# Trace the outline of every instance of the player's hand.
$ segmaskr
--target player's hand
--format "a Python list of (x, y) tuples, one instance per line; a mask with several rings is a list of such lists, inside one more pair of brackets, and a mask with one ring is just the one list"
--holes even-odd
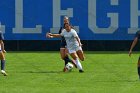
[(129, 57), (131, 57), (132, 51), (130, 49), (129, 53)]
[(84, 46), (82, 45), (84, 44), (79, 44), (80, 47)]
[(46, 38), (49, 38), (49, 33), (46, 33)]
[(51, 36), (52, 38), (51, 33), (46, 33), (46, 37), (49, 38), (51, 38)]
[(53, 33), (49, 33), (47, 34), (51, 36), (52, 34)]
[(2, 50), (3, 53), (6, 53), (6, 50)]

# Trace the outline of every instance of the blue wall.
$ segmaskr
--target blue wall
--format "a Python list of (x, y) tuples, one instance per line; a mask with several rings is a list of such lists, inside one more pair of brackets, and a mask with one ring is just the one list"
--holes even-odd
[[(51, 39), (46, 39), (45, 37), (45, 33), (51, 30), (49, 29), (52, 28), (59, 28), (63, 21), (62, 20), (63, 16), (66, 15), (70, 16), (70, 20), (72, 25), (80, 27), (79, 28), (79, 33), (78, 33), (82, 41), (83, 40), (132, 40), (136, 31), (140, 28), (140, 19), (139, 14), (137, 14), (138, 10), (140, 13), (140, 0), (5, 0), (1, 0), (0, 5), (0, 19), (2, 26), (2, 30), (4, 31), (4, 35), (6, 40), (53, 40)], [(54, 9), (57, 5), (60, 6), (60, 11), (65, 13), (63, 13), (59, 15), (55, 15), (55, 13), (57, 14), (60, 12), (56, 10), (58, 9)], [(20, 4), (24, 6), (20, 8)], [(17, 28), (15, 32), (13, 28)], [(34, 29), (35, 30), (30, 30), (30, 28)], [(129, 28), (134, 28), (130, 30), (129, 29)], [(61, 20), (56, 20), (56, 19), (60, 19)], [(55, 21), (59, 21), (60, 22), (55, 22)], [(54, 31), (56, 33), (57, 31), (58, 30)], [(109, 17), (109, 16), (109, 15), (113, 17)], [(60, 1), (60, 4), (58, 2)], [(27, 28), (28, 30), (25, 29)]]

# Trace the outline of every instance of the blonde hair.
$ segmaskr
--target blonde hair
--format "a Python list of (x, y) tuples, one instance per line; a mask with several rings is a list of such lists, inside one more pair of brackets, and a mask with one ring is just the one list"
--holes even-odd
[(65, 19), (69, 20), (69, 17), (68, 16), (64, 16), (64, 20)]

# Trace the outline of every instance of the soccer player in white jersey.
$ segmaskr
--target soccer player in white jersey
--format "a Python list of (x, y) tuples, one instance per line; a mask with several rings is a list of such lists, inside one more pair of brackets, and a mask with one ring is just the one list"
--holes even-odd
[[(64, 60), (65, 64), (63, 71), (64, 72), (67, 70), (65, 66), (67, 66), (65, 65), (69, 63), (67, 62), (71, 62), (75, 67), (77, 67), (74, 61), (70, 59), (68, 55), (66, 45), (67, 47), (66, 42), (66, 41), (64, 37), (61, 37), (60, 50), (60, 54), (62, 59)], [(63, 20), (63, 23), (66, 24), (64, 23), (69, 23), (69, 19), (66, 15)], [(63, 29), (64, 29), (64, 25), (63, 26), (60, 28), (59, 33), (60, 34), (61, 34)]]
[(4, 50), (4, 46), (3, 39), (4, 39), (1, 31), (0, 32), (0, 53), (1, 67), (1, 73), (5, 76), (7, 76), (7, 73), (5, 71), (5, 57), (4, 53), (6, 53), (5, 48)]
[[(84, 61), (85, 58), (83, 52), (81, 45), (82, 46), (79, 36), (78, 36), (76, 31), (73, 29), (71, 27), (67, 22), (65, 25), (64, 23), (64, 28), (65, 28), (62, 32), (61, 34), (53, 34), (49, 33), (47, 36), (50, 38), (56, 37), (60, 37), (64, 36), (65, 40), (66, 40), (67, 46), (68, 51), (71, 56), (75, 61), (78, 69), (79, 69), (79, 72), (84, 72), (81, 64), (79, 60)], [(77, 58), (79, 57), (79, 59)]]

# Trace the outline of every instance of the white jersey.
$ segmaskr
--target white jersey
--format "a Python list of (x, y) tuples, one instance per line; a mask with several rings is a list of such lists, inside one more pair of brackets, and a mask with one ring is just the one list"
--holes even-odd
[(78, 37), (77, 33), (74, 29), (70, 29), (72, 30), (68, 32), (64, 29), (61, 34), (63, 36), (64, 36), (65, 39), (67, 44), (67, 48), (70, 50), (75, 50), (78, 46), (79, 48), (79, 44), (76, 38), (74, 37)]

